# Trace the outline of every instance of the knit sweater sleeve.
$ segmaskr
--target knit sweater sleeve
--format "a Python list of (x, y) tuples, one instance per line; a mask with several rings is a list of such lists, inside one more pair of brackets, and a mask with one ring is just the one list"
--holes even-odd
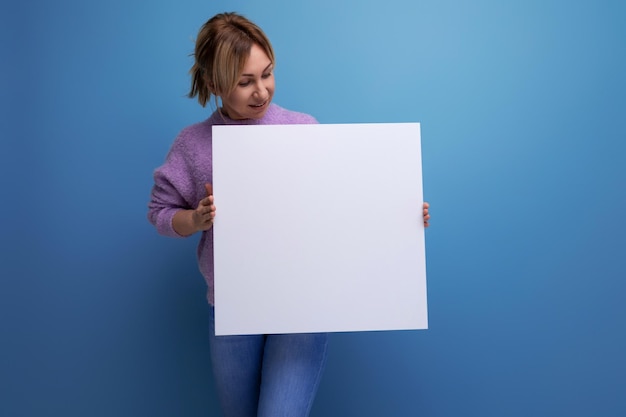
[(187, 135), (184, 130), (175, 140), (163, 164), (154, 171), (154, 184), (152, 188), (150, 201), (148, 205), (148, 219), (156, 228), (159, 234), (172, 237), (183, 237), (174, 230), (172, 220), (176, 212), (182, 209), (194, 209), (197, 204), (195, 177), (195, 166), (192, 153), (189, 148)]

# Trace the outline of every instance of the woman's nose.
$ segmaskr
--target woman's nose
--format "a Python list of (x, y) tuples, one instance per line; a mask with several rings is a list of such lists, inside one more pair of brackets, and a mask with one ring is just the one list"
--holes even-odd
[(254, 96), (259, 97), (264, 97), (265, 93), (267, 90), (266, 86), (265, 85), (262, 81), (259, 82), (255, 84), (255, 89), (253, 93)]

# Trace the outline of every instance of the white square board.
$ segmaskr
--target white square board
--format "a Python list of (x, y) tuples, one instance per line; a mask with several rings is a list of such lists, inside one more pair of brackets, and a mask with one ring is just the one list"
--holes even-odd
[(419, 123), (389, 124), (245, 125), (213, 126), (213, 189), (217, 211), (214, 227), (214, 258), (216, 335), (227, 335), (419, 329), (427, 329), (427, 310), (420, 130)]

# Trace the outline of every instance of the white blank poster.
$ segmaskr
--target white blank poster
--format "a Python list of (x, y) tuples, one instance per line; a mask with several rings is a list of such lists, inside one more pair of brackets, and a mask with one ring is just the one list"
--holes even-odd
[(216, 335), (227, 335), (419, 329), (427, 329), (427, 312), (420, 132), (418, 123), (395, 124), (261, 125), (213, 126), (213, 188), (217, 213), (214, 228)]

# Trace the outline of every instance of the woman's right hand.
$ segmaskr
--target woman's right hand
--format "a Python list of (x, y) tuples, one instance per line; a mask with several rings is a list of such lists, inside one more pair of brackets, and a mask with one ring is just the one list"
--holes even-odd
[(197, 208), (192, 213), (192, 220), (194, 227), (197, 231), (202, 231), (210, 229), (213, 225), (214, 220), (216, 213), (216, 208), (214, 204), (214, 198), (212, 194), (212, 184), (205, 184), (205, 188), (207, 192), (207, 196), (200, 201)]
[(181, 210), (177, 211), (172, 220), (172, 226), (177, 233), (182, 236), (189, 236), (199, 231), (204, 231), (208, 230), (212, 227), (216, 213), (216, 209), (213, 203), (214, 199), (212, 192), (212, 184), (205, 184), (205, 188), (207, 193), (207, 197), (203, 198), (195, 209)]

